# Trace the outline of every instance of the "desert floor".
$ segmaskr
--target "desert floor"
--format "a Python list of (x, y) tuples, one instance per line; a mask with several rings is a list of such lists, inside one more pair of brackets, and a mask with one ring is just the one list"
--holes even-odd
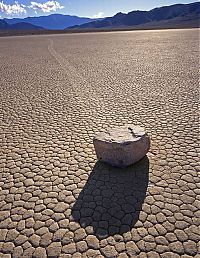
[[(199, 47), (198, 28), (185, 30), (168, 30), (57, 35), (6, 37), (0, 39), (0, 110), (0, 257), (35, 257), (39, 258), (52, 257), (122, 257), (181, 258), (198, 257), (200, 250), (200, 228), (200, 184), (198, 158), (198, 55)], [(145, 158), (136, 164), (125, 169), (117, 169), (97, 161), (92, 140), (95, 134), (110, 127), (123, 125), (129, 123), (144, 126), (151, 138), (151, 150)]]

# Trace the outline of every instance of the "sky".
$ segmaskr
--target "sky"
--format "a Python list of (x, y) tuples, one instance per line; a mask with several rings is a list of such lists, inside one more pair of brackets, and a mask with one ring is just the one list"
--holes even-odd
[(15, 18), (13, 17), (21, 18), (31, 16), (36, 16), (47, 15), (55, 13), (59, 13), (64, 14), (82, 16), (80, 17), (100, 18), (112, 16), (119, 12), (126, 13), (135, 10), (149, 10), (153, 8), (162, 6), (166, 5), (170, 5), (178, 3), (191, 3), (196, 1), (194, 0), (179, 0), (181, 1), (173, 0), (111, 0), (16, 0), (0, 0), (0, 18)]

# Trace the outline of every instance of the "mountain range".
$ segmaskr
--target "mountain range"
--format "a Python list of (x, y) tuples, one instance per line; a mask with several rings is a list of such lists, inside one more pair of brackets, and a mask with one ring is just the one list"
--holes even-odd
[(95, 19), (93, 19), (82, 17), (66, 15), (58, 14), (50, 14), (52, 15), (35, 17), (20, 18), (6, 19), (5, 17), (4, 21), (11, 25), (23, 22), (29, 23), (36, 26), (43, 27), (44, 29), (53, 30), (62, 30), (68, 27), (76, 25), (79, 25), (90, 22), (95, 21)]
[(145, 28), (166, 28), (173, 27), (177, 28), (182, 27), (199, 27), (200, 2), (196, 2), (189, 4), (177, 4), (153, 9), (149, 11), (133, 11), (126, 14), (124, 13), (118, 13), (112, 17), (108, 17), (103, 19), (93, 19), (82, 17), (58, 14), (54, 14), (46, 16), (32, 17), (23, 18), (3, 19), (0, 20), (0, 30), (58, 30), (77, 30), (98, 29), (102, 29)]
[(20, 22), (15, 24), (9, 24), (5, 21), (4, 20), (0, 20), (0, 30), (43, 30), (43, 28), (39, 26), (36, 26), (32, 24), (24, 22)]
[(109, 17), (99, 21), (95, 21), (81, 25), (72, 27), (69, 29), (89, 29), (110, 28), (131, 27), (140, 26), (144, 27), (148, 27), (148, 25), (153, 26), (159, 25), (161, 28), (163, 23), (163, 25), (177, 23), (181, 24), (182, 23), (190, 25), (192, 27), (199, 27), (200, 2), (196, 2), (189, 4), (177, 4), (153, 9), (149, 11), (133, 11), (126, 14), (122, 13), (118, 13), (112, 17)]

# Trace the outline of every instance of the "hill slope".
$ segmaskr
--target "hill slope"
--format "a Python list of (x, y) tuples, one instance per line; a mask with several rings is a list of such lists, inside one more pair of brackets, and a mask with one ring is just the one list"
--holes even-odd
[(4, 19), (8, 24), (15, 24), (20, 22), (24, 22), (34, 24), (32, 25), (40, 26), (46, 29), (57, 30), (65, 29), (65, 28), (70, 26), (79, 25), (90, 22), (96, 20), (94, 19), (93, 19), (82, 17), (66, 15), (58, 14), (51, 14), (53, 15), (46, 16), (32, 17), (22, 18)]
[(8, 23), (3, 20), (0, 20), (0, 30), (3, 30), (8, 28), (9, 27)]
[(191, 4), (179, 4), (157, 8), (153, 9), (149, 11), (132, 11), (127, 14), (121, 13), (116, 14), (115, 16), (106, 18), (100, 21), (96, 21), (85, 24), (78, 26), (74, 26), (69, 29), (76, 29), (99, 28), (107, 28), (135, 26), (141, 25), (154, 24), (158, 23), (162, 27), (162, 21), (165, 25), (167, 20), (170, 24), (170, 20), (174, 22), (177, 18), (177, 22), (181, 23), (189, 17), (190, 21), (193, 20), (195, 25), (198, 25), (198, 21), (200, 12), (200, 2), (196, 2)]
[(8, 24), (5, 20), (0, 20), (0, 30), (43, 30), (43, 28), (38, 26), (33, 25), (29, 23), (22, 22), (14, 24), (10, 24), (12, 25)]

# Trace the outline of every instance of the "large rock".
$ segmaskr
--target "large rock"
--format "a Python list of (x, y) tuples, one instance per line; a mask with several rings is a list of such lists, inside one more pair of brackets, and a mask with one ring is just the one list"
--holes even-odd
[(130, 125), (125, 126), (111, 129), (106, 132), (100, 133), (95, 136), (93, 140), (96, 153), (98, 159), (102, 161), (110, 164), (117, 167), (125, 167), (135, 163), (141, 159), (146, 155), (149, 150), (150, 146), (150, 139), (143, 128), (138, 126)]

